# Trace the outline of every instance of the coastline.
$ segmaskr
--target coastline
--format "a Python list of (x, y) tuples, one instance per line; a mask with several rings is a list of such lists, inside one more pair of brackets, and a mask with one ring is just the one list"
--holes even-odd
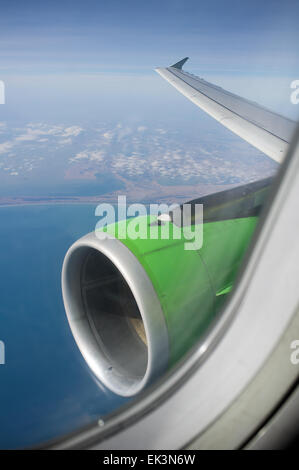
[(89, 197), (80, 196), (72, 197), (31, 197), (25, 196), (0, 198), (0, 208), (5, 207), (16, 207), (36, 205), (97, 205), (101, 203), (106, 203), (117, 204), (118, 196), (122, 195), (126, 196), (128, 203), (141, 203), (145, 204), (156, 203), (160, 204), (165, 203), (169, 204), (174, 203), (183, 203), (204, 195), (221, 191), (230, 187), (238, 186), (241, 183), (233, 184), (220, 184), (218, 185), (206, 184), (190, 186), (170, 186), (166, 187), (155, 184), (149, 189), (137, 187), (132, 191), (124, 191), (124, 195), (117, 192)]

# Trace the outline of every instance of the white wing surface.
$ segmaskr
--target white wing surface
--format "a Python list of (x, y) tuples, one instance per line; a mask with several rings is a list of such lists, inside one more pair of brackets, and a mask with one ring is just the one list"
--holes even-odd
[(285, 154), (296, 126), (295, 122), (287, 118), (273, 112), (253, 102), (236, 95), (208, 82), (203, 79), (181, 70), (188, 57), (169, 67), (165, 68), (157, 68), (156, 71), (189, 99), (206, 112), (226, 127), (277, 162), (281, 163)]

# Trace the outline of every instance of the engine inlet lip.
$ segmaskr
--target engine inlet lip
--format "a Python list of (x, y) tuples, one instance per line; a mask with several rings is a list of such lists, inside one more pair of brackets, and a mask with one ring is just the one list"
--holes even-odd
[[(136, 394), (157, 378), (167, 369), (169, 360), (169, 344), (168, 333), (164, 314), (160, 302), (150, 279), (142, 265), (133, 253), (119, 240), (107, 234), (104, 239), (97, 238), (95, 233), (91, 232), (74, 243), (67, 252), (62, 266), (62, 292), (67, 318), (75, 340), (85, 360), (97, 379), (113, 392), (119, 395), (128, 397)], [(135, 299), (144, 325), (147, 341), (147, 364), (145, 374), (141, 377), (134, 379), (121, 374), (116, 370), (111, 370), (110, 364), (95, 337), (90, 325), (83, 303), (80, 285), (80, 273), (83, 260), (86, 254), (90, 249), (94, 249), (107, 257), (119, 271), (125, 280)]]

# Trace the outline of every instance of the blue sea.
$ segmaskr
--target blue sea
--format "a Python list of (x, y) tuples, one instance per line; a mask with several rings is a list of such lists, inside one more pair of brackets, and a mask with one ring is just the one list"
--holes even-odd
[(34, 446), (76, 430), (97, 420), (124, 404), (125, 400), (113, 394), (97, 383), (87, 367), (74, 341), (67, 322), (61, 295), (61, 269), (64, 256), (69, 246), (79, 237), (93, 230), (97, 221), (94, 213), (95, 205), (81, 205), (29, 205), (0, 208), (0, 263), (1, 269), (0, 298), (0, 338), (5, 344), (5, 364), (0, 366), (0, 448), (20, 448)]

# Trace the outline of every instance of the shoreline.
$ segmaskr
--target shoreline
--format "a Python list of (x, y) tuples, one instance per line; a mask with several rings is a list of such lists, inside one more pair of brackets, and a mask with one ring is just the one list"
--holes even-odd
[[(130, 194), (124, 194), (127, 199), (127, 203), (156, 204), (169, 204), (176, 203), (181, 204), (205, 195), (219, 192), (234, 186), (239, 186), (240, 183), (231, 184), (207, 185), (184, 187), (172, 187), (172, 191), (167, 191), (165, 187), (160, 187), (152, 188), (150, 191), (144, 188), (139, 188)], [(0, 208), (28, 206), (51, 205), (97, 205), (101, 203), (106, 203), (117, 204), (120, 194), (114, 193), (108, 195), (96, 196), (88, 199), (83, 196), (78, 196), (78, 199), (67, 198), (63, 199), (47, 197), (40, 199), (38, 197), (30, 199), (19, 197), (6, 198), (0, 199)], [(157, 192), (161, 195), (157, 198)]]

